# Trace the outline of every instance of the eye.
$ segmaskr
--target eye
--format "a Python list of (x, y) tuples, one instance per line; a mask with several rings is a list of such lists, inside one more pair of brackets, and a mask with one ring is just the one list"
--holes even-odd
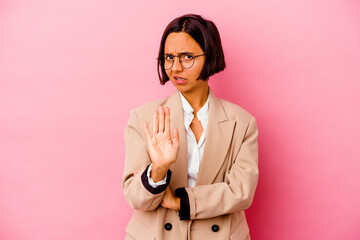
[(184, 57), (185, 60), (190, 60), (194, 57), (192, 55), (188, 54), (187, 53)]
[(171, 55), (165, 55), (165, 60), (169, 61), (173, 59), (173, 56)]

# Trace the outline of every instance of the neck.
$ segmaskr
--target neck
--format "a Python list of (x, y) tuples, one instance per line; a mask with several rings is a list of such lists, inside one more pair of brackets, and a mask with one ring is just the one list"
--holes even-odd
[(189, 103), (194, 110), (195, 113), (197, 113), (206, 102), (208, 97), (209, 91), (209, 87), (207, 84), (203, 86), (205, 87), (195, 89), (194, 91), (188, 92), (182, 92), (183, 95)]

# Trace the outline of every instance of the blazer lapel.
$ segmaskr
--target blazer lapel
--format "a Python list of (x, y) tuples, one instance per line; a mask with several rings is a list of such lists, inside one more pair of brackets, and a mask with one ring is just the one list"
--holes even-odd
[(172, 135), (173, 128), (177, 128), (179, 135), (180, 147), (177, 159), (177, 161), (171, 165), (172, 177), (173, 181), (170, 182), (170, 186), (172, 190), (181, 187), (187, 187), (188, 183), (187, 178), (188, 180), (187, 151), (187, 141), (184, 123), (184, 118), (181, 100), (178, 90), (176, 90), (169, 98), (167, 102), (163, 105), (170, 108), (170, 131)]
[(232, 138), (234, 128), (235, 124), (235, 120), (229, 120), (218, 98), (213, 95), (209, 88), (209, 114), (207, 130), (205, 143), (203, 157), (201, 162), (199, 171), (198, 176), (196, 182), (196, 186), (208, 184), (212, 183), (221, 167), (228, 151)]

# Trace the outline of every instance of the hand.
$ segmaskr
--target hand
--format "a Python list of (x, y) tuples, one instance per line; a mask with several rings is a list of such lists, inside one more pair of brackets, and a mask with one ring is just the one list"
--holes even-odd
[(175, 210), (180, 210), (180, 198), (175, 197), (172, 192), (168, 185), (165, 191), (165, 194), (163, 199), (161, 203), (161, 205), (165, 208), (167, 208)]
[[(161, 106), (159, 108), (159, 115), (157, 111), (154, 111), (153, 116), (153, 135), (151, 136), (148, 124), (145, 120), (144, 125), (148, 146), (148, 151), (152, 164), (151, 177), (155, 182), (164, 178), (167, 171), (171, 164), (176, 161), (179, 150), (179, 136), (178, 132), (176, 128), (173, 129), (171, 138), (170, 131), (170, 108)], [(152, 176), (155, 175), (155, 177)]]

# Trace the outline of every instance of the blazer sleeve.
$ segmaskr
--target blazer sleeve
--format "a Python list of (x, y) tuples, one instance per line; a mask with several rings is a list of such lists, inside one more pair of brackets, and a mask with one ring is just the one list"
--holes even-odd
[(136, 209), (144, 211), (150, 211), (156, 209), (162, 201), (165, 192), (164, 191), (170, 182), (171, 176), (171, 171), (169, 170), (167, 174), (166, 184), (160, 186), (155, 188), (148, 183), (147, 171), (151, 161), (147, 151), (145, 138), (141, 133), (139, 120), (135, 110), (131, 110), (129, 120), (124, 134), (125, 138), (126, 152), (124, 172), (122, 180), (122, 185), (125, 197), (130, 206)]
[(192, 188), (185, 188), (185, 191), (178, 189), (178, 193), (183, 196), (182, 198), (185, 209), (181, 209), (180, 216), (182, 220), (189, 219), (202, 219), (216, 217), (222, 215), (247, 209), (251, 205), (257, 184), (258, 180), (258, 131), (256, 121), (254, 117), (252, 117), (246, 131), (245, 136), (238, 152), (229, 171), (226, 173), (224, 182), (220, 182), (207, 185), (196, 186)]

